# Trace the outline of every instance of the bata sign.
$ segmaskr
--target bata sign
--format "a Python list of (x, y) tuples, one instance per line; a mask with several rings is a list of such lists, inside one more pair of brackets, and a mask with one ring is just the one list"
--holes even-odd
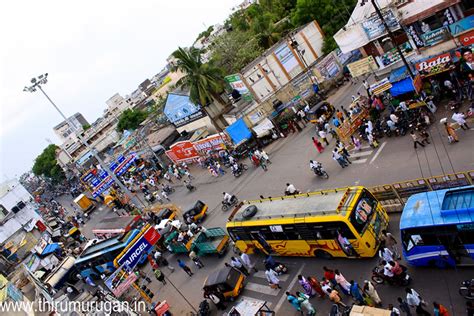
[(439, 55), (433, 58), (420, 62), (416, 64), (416, 68), (422, 76), (430, 76), (448, 70), (450, 65), (452, 61), (451, 57), (449, 53), (444, 53), (446, 54)]

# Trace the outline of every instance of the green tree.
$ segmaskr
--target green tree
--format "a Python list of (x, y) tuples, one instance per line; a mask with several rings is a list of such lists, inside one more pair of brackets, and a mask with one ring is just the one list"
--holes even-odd
[(125, 130), (133, 130), (137, 129), (140, 123), (144, 121), (147, 117), (148, 113), (144, 111), (129, 109), (127, 109), (121, 113), (118, 124), (117, 125), (117, 129), (119, 132), (123, 132)]
[(37, 176), (42, 176), (50, 180), (54, 183), (58, 183), (65, 179), (65, 175), (63, 171), (57, 162), (56, 155), (56, 151), (58, 148), (58, 146), (51, 144), (43, 150), (43, 152), (36, 158), (32, 169), (33, 173)]
[(90, 127), (91, 129), (91, 125), (89, 124), (84, 124), (83, 126), (82, 124), (83, 131), (85, 131), (89, 129)]
[[(190, 100), (195, 103), (200, 105), (204, 108), (213, 100), (221, 104), (227, 104), (220, 95), (224, 89), (224, 83), (223, 72), (221, 68), (215, 66), (212, 61), (208, 63), (203, 63), (201, 57), (201, 50), (193, 47), (186, 49), (180, 47), (172, 54), (176, 61), (174, 68), (179, 70), (184, 73), (183, 77), (179, 79), (176, 85), (188, 89), (190, 93)], [(215, 121), (209, 116), (216, 128), (219, 128)]]

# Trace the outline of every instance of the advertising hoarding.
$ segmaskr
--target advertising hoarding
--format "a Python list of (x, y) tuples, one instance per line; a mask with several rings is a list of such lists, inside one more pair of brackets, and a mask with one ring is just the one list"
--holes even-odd
[(173, 161), (176, 163), (179, 162), (185, 162), (190, 161), (199, 157), (199, 155), (194, 146), (192, 142), (188, 141), (182, 141), (172, 145), (170, 148), (170, 150), (166, 151), (166, 155)]
[(452, 64), (452, 59), (450, 53), (445, 53), (434, 57), (417, 63), (416, 68), (421, 75), (425, 77), (428, 76), (437, 74), (444, 71), (448, 70), (450, 65)]
[(371, 72), (378, 69), (377, 63), (376, 62), (372, 55), (367, 57), (359, 60), (349, 64), (347, 66), (352, 76), (353, 77), (357, 77)]
[(117, 266), (122, 266), (123, 264), (125, 270), (131, 273), (140, 260), (143, 254), (147, 253), (150, 249), (154, 246), (161, 236), (153, 227), (149, 227), (139, 238), (135, 240), (131, 246), (122, 254), (117, 257), (114, 263)]
[(289, 47), (286, 43), (282, 45), (274, 52), (274, 53), (277, 58), (288, 73), (290, 73), (295, 67), (299, 66), (299, 65), (298, 61)]
[[(370, 16), (367, 20), (362, 23), (362, 26), (370, 41), (371, 40), (375, 39), (386, 33), (385, 27), (380, 19), (376, 13), (374, 12), (372, 16)], [(391, 10), (384, 10), (382, 13), (384, 19), (389, 27), (391, 31), (398, 29), (400, 26), (395, 16)]]
[(190, 122), (198, 119), (203, 117), (204, 115), (203, 111), (201, 111), (200, 106), (195, 104), (191, 102), (189, 96), (177, 94), (169, 93), (163, 111), (168, 120), (172, 123), (177, 127), (185, 125)]
[(239, 74), (235, 74), (224, 77), (225, 81), (234, 89), (238, 91), (244, 100), (248, 101), (252, 101), (254, 99), (253, 98), (249, 90), (242, 80)]

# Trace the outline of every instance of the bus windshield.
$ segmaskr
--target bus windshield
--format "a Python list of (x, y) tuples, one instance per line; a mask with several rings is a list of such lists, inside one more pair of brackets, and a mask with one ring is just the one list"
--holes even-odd
[[(358, 201), (352, 209), (350, 216), (350, 221), (353, 226), (357, 232), (361, 235), (363, 235), (365, 231), (370, 224), (373, 218), (376, 213), (377, 201), (368, 190), (364, 189), (360, 195)], [(378, 236), (378, 232), (380, 225), (379, 221), (377, 221), (376, 233)]]
[(404, 256), (409, 263), (416, 266), (423, 266), (452, 267), (457, 265), (474, 263), (474, 186), (448, 189), (422, 193), (411, 196), (406, 203), (400, 221), (400, 226)]

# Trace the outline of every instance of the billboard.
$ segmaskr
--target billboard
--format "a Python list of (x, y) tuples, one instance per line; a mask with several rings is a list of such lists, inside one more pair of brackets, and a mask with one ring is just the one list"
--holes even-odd
[(377, 64), (373, 56), (369, 56), (367, 57), (359, 60), (349, 64), (347, 66), (352, 76), (352, 77), (356, 77), (372, 72), (378, 68)]
[(298, 61), (289, 47), (286, 43), (280, 46), (274, 53), (276, 57), (280, 62), (288, 74), (289, 73), (296, 67), (300, 65), (299, 64)]
[(452, 35), (458, 35), (467, 31), (474, 29), (474, 15), (471, 15), (454, 23), (449, 25), (449, 28)]
[[(380, 19), (376, 13), (373, 13), (373, 15), (366, 19), (362, 24), (362, 26), (370, 41), (371, 40), (375, 39), (386, 33), (385, 27)], [(389, 27), (391, 31), (398, 29), (400, 26), (397, 19), (391, 10), (384, 10), (382, 13), (383, 18)]]
[(126, 251), (122, 253), (115, 259), (114, 263), (117, 267), (123, 265), (128, 272), (132, 272), (140, 260), (143, 254), (147, 253), (150, 249), (154, 246), (161, 236), (153, 227), (149, 227), (143, 234), (130, 245)]
[(176, 163), (179, 162), (183, 162), (190, 161), (199, 157), (199, 155), (194, 146), (192, 142), (188, 141), (182, 141), (176, 143), (171, 146), (169, 150), (165, 152), (168, 157), (173, 161)]
[(221, 135), (217, 134), (209, 136), (201, 140), (200, 140), (193, 142), (193, 145), (198, 153), (203, 152), (201, 153), (207, 154), (209, 151), (214, 150), (221, 150), (226, 149), (226, 145), (225, 142), (228, 142), (226, 134), (222, 133)]
[(224, 77), (225, 81), (232, 87), (230, 88), (237, 90), (245, 101), (250, 101), (254, 100), (249, 90), (242, 80), (239, 74), (235, 74)]
[(421, 75), (425, 77), (436, 74), (448, 70), (452, 63), (452, 59), (450, 53), (445, 53), (434, 57), (417, 63), (416, 68)]
[(204, 114), (199, 105), (197, 105), (191, 102), (189, 96), (169, 93), (163, 111), (168, 120), (172, 123), (177, 127), (185, 125), (188, 123), (203, 117)]

